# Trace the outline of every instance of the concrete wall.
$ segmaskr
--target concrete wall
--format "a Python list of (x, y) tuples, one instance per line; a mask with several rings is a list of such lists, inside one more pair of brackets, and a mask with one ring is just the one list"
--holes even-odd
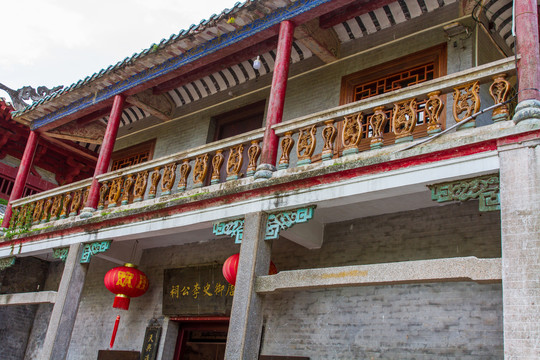
[[(430, 358), (448, 356), (463, 358), (474, 353), (489, 358), (499, 358), (502, 351), (502, 298), (500, 284), (482, 285), (471, 283), (434, 284), (341, 288), (268, 295), (265, 310), (266, 327), (263, 352), (269, 354), (306, 355), (313, 359), (378, 357), (385, 358)], [(463, 256), (500, 257), (500, 221), (498, 212), (479, 213), (477, 201), (456, 205), (450, 205), (326, 225), (324, 245), (318, 250), (308, 250), (283, 238), (274, 242), (272, 259), (280, 270)], [(88, 273), (68, 355), (69, 360), (95, 358), (99, 349), (107, 349), (116, 315), (122, 316), (114, 349), (140, 351), (146, 326), (155, 318), (164, 326), (160, 351), (167, 360), (174, 351), (177, 328), (161, 315), (164, 269), (217, 262), (221, 263), (230, 255), (239, 252), (240, 247), (227, 237), (204, 242), (144, 250), (139, 267), (150, 277), (150, 287), (146, 295), (131, 300), (129, 312), (112, 309), (113, 296), (103, 285), (104, 274), (116, 264), (93, 257)], [(375, 353), (378, 346), (385, 351)], [(333, 357), (338, 348), (341, 355)]]

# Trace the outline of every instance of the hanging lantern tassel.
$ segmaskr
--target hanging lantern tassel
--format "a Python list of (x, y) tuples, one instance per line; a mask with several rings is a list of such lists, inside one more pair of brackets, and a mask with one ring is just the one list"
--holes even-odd
[(112, 349), (114, 344), (118, 328), (120, 319), (120, 315), (119, 314), (116, 318), (115, 324), (113, 330), (110, 342), (110, 349)]

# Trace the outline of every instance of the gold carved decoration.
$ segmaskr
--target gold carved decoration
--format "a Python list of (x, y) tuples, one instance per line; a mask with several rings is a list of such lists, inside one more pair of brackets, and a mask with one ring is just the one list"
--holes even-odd
[(194, 166), (193, 177), (194, 187), (199, 187), (203, 186), (204, 181), (206, 177), (208, 169), (208, 161), (209, 157), (208, 153), (203, 155), (196, 156), (196, 160)]
[(243, 161), (243, 157), (244, 145), (240, 144), (232, 147), (231, 146), (227, 163), (227, 180), (233, 180), (239, 178), (239, 173), (242, 167)]
[(53, 199), (53, 201), (51, 209), (51, 219), (58, 219), (60, 210), (61, 210), (62, 196), (63, 195), (56, 195)]
[[(493, 76), (493, 82), (489, 89), (490, 94), (493, 99), (495, 104), (500, 104), (505, 102), (508, 98), (510, 87), (510, 83), (505, 79), (507, 75), (503, 73)], [(494, 109), (492, 113), (492, 119), (494, 122), (506, 120), (509, 118), (509, 112), (507, 104), (504, 104)]]
[(84, 189), (83, 195), (83, 199), (80, 206), (79, 210), (82, 210), (85, 206), (87, 202), (89, 194), (90, 188), (91, 187), (88, 187)]
[(42, 199), (38, 201), (37, 200), (36, 206), (35, 206), (32, 218), (32, 223), (35, 224), (39, 223), (40, 222), (43, 210), (44, 201), (46, 200)]
[(247, 176), (251, 176), (255, 173), (257, 165), (257, 162), (261, 152), (261, 149), (259, 144), (260, 140), (251, 140), (251, 145), (248, 149), (248, 156), (249, 160), (247, 168), (246, 173)]
[(131, 189), (134, 183), (133, 174), (130, 174), (126, 176), (123, 187), (122, 194), (122, 199), (121, 204), (126, 206), (129, 202), (129, 198), (131, 193)]
[(224, 161), (223, 150), (217, 150), (212, 160), (212, 167), (211, 184), (214, 184), (219, 183), (220, 179), (220, 175), (221, 167)]
[(151, 176), (151, 185), (149, 191), (149, 199), (151, 199), (155, 198), (157, 190), (157, 186), (161, 178), (160, 167), (156, 167), (153, 172)]
[[(467, 84), (454, 88), (454, 93), (453, 98), (454, 102), (453, 107), (453, 114), (455, 122), (460, 122), (478, 112), (481, 106), (480, 102), (479, 93), (480, 86), (478, 81)], [(465, 127), (473, 127), (475, 124), (475, 120), (471, 119)]]
[(312, 126), (300, 129), (297, 146), (298, 165), (308, 164), (311, 163), (311, 157), (315, 149), (316, 143), (316, 137), (315, 137), (317, 130), (316, 126), (312, 124)]
[(434, 91), (427, 94), (429, 98), (426, 102), (425, 107), (425, 114), (427, 117), (427, 133), (430, 134), (436, 133), (441, 131), (440, 115), (443, 109), (444, 105), (440, 97), (442, 91)]
[(113, 180), (109, 191), (108, 204), (108, 208), (111, 208), (116, 206), (121, 194), (123, 179), (122, 177), (118, 177)]
[(292, 137), (292, 131), (287, 131), (284, 135), (284, 136), (281, 143), (281, 149), (282, 151), (278, 166), (278, 169), (283, 169), (288, 168), (289, 164), (289, 159), (290, 153), (294, 144), (294, 140)]
[(44, 223), (48, 221), (50, 208), (52, 207), (53, 202), (52, 198), (47, 198), (47, 199), (44, 204), (43, 212), (41, 220), (42, 223)]
[(176, 176), (176, 163), (172, 163), (172, 164), (165, 165), (163, 173), (163, 176), (161, 186), (161, 195), (167, 195), (171, 194), (171, 190), (174, 184)]
[(22, 206), (17, 214), (16, 227), (21, 227), (25, 225), (26, 219), (27, 208), (28, 204), (27, 204), (23, 206)]
[(413, 99), (401, 101), (394, 104), (393, 114), (392, 119), (392, 128), (395, 135), (396, 143), (403, 141), (408, 141), (412, 140), (412, 134), (415, 128), (417, 120), (416, 103), (416, 99)]
[(328, 120), (324, 122), (325, 126), (322, 131), (323, 144), (322, 155), (322, 160), (328, 160), (332, 158), (334, 153), (334, 141), (337, 135), (337, 131), (334, 125), (334, 120)]
[(73, 195), (73, 199), (70, 207), (69, 216), (75, 216), (79, 210), (81, 205), (82, 200), (82, 196), (83, 190), (79, 189), (75, 191)]
[(180, 173), (180, 177), (178, 185), (178, 190), (183, 191), (186, 189), (187, 185), (187, 179), (190, 172), (191, 168), (189, 161), (189, 159), (184, 159), (179, 171)]
[(71, 193), (67, 193), (64, 197), (62, 206), (62, 210), (60, 214), (60, 218), (66, 218), (69, 213), (69, 207), (71, 203), (72, 197)]
[(388, 118), (385, 112), (385, 106), (379, 106), (374, 108), (374, 114), (368, 117), (368, 121), (370, 125), (372, 132), (370, 147), (373, 149), (382, 147), (384, 141), (383, 139), (383, 135), (385, 127), (388, 121)]
[(136, 179), (134, 185), (134, 202), (142, 201), (143, 198), (147, 187), (148, 176), (149, 172), (148, 170), (145, 170), (138, 173), (137, 174)]
[(342, 144), (344, 148), (343, 155), (351, 154), (358, 152), (358, 146), (362, 137), (363, 132), (362, 123), (363, 117), (363, 113), (361, 112), (356, 114), (345, 116), (344, 120), (342, 136)]
[(109, 183), (108, 181), (104, 181), (101, 185), (99, 191), (99, 196), (98, 209), (100, 210), (104, 208), (106, 199), (107, 199), (109, 191)]

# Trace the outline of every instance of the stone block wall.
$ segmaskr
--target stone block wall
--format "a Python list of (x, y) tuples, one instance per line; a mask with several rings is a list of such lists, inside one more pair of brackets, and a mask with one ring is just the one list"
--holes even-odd
[[(0, 337), (1, 351), (0, 355), (3, 360), (19, 360), (24, 358), (25, 352), (34, 321), (38, 305), (12, 305), (10, 306), (0, 306)], [(0, 272), (0, 294), (6, 294), (26, 292), (33, 292), (43, 290), (48, 268), (48, 262), (31, 257), (27, 258), (17, 258), (14, 265)]]

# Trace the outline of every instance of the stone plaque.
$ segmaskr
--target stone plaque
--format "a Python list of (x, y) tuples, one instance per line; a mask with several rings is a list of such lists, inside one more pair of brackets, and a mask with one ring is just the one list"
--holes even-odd
[(163, 305), (163, 314), (171, 316), (195, 316), (222, 315), (226, 316), (230, 315), (234, 291), (234, 286), (229, 284), (222, 275), (222, 264), (213, 264), (211, 265), (205, 265), (172, 269), (166, 269), (164, 272)]

